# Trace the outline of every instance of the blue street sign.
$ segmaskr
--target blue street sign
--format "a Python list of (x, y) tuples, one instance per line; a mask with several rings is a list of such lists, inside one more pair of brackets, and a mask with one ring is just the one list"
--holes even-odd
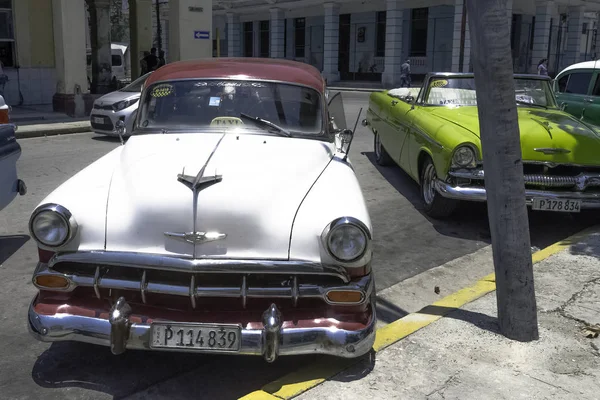
[(197, 39), (210, 39), (210, 32), (208, 31), (194, 31), (194, 38)]

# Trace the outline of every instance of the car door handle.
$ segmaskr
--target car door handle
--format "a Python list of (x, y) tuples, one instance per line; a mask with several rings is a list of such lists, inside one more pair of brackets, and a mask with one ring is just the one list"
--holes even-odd
[(586, 102), (593, 103), (594, 100), (589, 98), (585, 99)]
[(391, 102), (392, 106), (395, 106), (398, 102), (399, 101), (393, 100)]

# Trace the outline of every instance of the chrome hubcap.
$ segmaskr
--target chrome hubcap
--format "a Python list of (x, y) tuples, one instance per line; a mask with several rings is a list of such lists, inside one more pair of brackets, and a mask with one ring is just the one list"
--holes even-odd
[(381, 156), (381, 143), (380, 138), (378, 134), (376, 134), (375, 137), (375, 153), (377, 158), (380, 158)]
[(435, 192), (434, 182), (436, 178), (435, 167), (430, 163), (426, 168), (423, 175), (423, 179), (422, 188), (424, 200), (427, 204), (431, 204), (433, 201), (436, 193)]

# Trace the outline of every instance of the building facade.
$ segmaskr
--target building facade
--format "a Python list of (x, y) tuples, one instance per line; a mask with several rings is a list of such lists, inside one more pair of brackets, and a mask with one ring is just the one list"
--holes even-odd
[[(122, 11), (131, 27), (131, 64), (137, 64), (149, 47), (159, 47), (157, 31), (161, 27), (160, 46), (166, 53), (168, 61), (206, 56), (225, 56), (285, 58), (311, 64), (320, 70), (329, 83), (351, 80), (381, 82), (385, 88), (398, 85), (400, 65), (409, 57), (415, 78), (430, 71), (472, 71), (468, 17), (463, 0), (348, 0), (333, 2), (318, 0), (160, 0), (157, 19), (156, 0), (122, 0)], [(109, 0), (0, 0), (0, 61), (9, 80), (0, 90), (10, 105), (54, 104), (61, 93), (71, 97), (87, 93), (86, 50), (91, 46), (90, 17), (84, 4), (91, 3), (106, 11), (114, 2)], [(600, 7), (600, 0), (508, 0), (507, 21), (510, 25), (514, 72), (535, 73), (538, 61), (547, 57), (550, 74), (555, 74), (565, 67), (576, 62), (595, 59), (600, 47), (596, 40)], [(210, 40), (196, 40), (193, 36), (196, 31), (210, 31)], [(101, 22), (101, 34), (106, 37), (106, 24)]]

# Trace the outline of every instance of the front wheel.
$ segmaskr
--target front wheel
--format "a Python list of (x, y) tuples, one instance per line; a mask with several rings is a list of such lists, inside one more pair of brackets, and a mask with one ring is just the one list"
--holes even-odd
[(426, 214), (434, 218), (444, 218), (450, 216), (456, 209), (459, 203), (457, 200), (446, 198), (439, 194), (435, 187), (435, 182), (437, 178), (437, 175), (435, 167), (431, 158), (427, 157), (423, 163), (420, 173), (420, 182), (421, 196)]
[(383, 166), (387, 166), (391, 165), (393, 161), (385, 149), (381, 141), (380, 135), (378, 133), (374, 133), (374, 149), (375, 157), (377, 164)]

